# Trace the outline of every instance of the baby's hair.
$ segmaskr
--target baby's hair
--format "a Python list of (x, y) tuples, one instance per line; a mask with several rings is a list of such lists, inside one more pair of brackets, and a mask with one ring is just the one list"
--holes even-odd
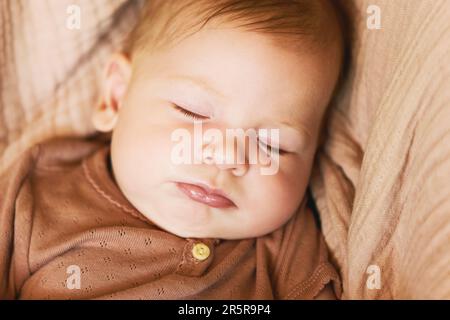
[(332, 3), (327, 0), (147, 0), (141, 18), (129, 37), (124, 50), (131, 58), (138, 53), (172, 45), (207, 26), (224, 26), (266, 34), (272, 37), (276, 44), (294, 49), (304, 50), (308, 47), (313, 48), (321, 47), (334, 42), (341, 46), (342, 32), (338, 16), (335, 11)]

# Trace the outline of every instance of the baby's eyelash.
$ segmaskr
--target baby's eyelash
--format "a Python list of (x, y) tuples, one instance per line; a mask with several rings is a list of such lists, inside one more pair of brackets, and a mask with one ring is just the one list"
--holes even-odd
[(279, 154), (280, 156), (288, 154), (289, 152), (285, 150), (278, 148), (273, 147), (260, 141), (258, 142), (263, 145), (264, 145), (267, 150), (268, 153), (270, 154), (272, 150), (273, 150)]
[(205, 120), (209, 119), (209, 117), (197, 114), (183, 108), (177, 105), (174, 105), (174, 108), (186, 116), (191, 118), (195, 120)]

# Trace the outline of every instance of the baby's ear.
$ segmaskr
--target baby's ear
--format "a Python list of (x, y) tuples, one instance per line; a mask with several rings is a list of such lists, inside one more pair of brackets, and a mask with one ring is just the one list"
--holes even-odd
[(108, 132), (113, 130), (117, 122), (118, 116), (118, 112), (122, 104), (131, 76), (131, 64), (129, 58), (122, 54), (114, 54), (107, 65), (103, 79), (103, 94), (93, 113), (92, 118), (93, 124), (96, 130), (103, 132)]

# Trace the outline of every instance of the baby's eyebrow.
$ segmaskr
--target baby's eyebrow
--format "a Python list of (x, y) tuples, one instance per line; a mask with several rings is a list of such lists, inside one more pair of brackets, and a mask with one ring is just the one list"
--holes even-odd
[(224, 98), (224, 95), (218, 90), (209, 84), (212, 82), (206, 78), (199, 77), (195, 77), (183, 75), (174, 75), (176, 76), (171, 76), (167, 78), (170, 80), (186, 82), (190, 84), (198, 87), (203, 90), (208, 92), (213, 95), (222, 99)]
[(305, 125), (301, 124), (293, 124), (287, 121), (279, 121), (274, 124), (279, 127), (283, 127), (291, 130), (302, 136), (305, 136), (311, 139), (312, 135), (311, 133)]

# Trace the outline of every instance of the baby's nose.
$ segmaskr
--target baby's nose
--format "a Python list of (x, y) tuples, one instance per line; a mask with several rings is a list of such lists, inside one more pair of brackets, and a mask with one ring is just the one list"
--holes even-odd
[(231, 142), (222, 143), (222, 147), (216, 142), (210, 144), (204, 148), (203, 154), (203, 158), (205, 161), (207, 163), (216, 165), (219, 169), (224, 170), (231, 170), (234, 175), (239, 176), (243, 176), (247, 172), (248, 168), (248, 164), (245, 152), (245, 146), (238, 142), (231, 143)]
[(237, 163), (216, 163), (216, 165), (219, 169), (224, 170), (231, 170), (234, 175), (237, 176), (242, 176), (247, 172), (248, 168), (248, 164), (246, 163), (241, 163), (243, 164)]

